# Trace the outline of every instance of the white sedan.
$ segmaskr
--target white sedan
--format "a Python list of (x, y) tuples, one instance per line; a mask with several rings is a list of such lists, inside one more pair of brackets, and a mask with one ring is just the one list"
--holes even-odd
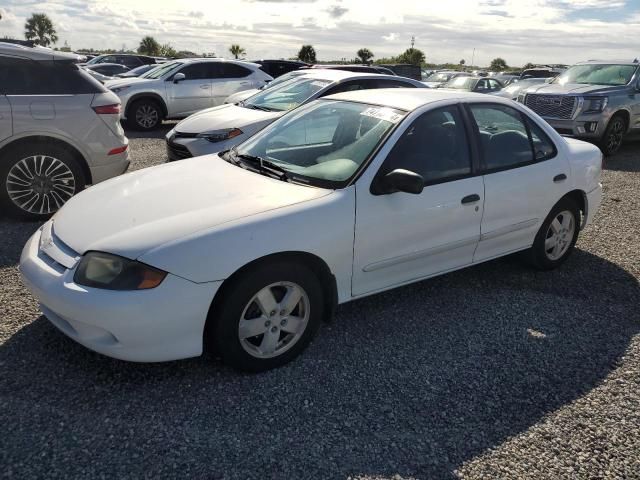
[(24, 278), (49, 320), (68, 336), (91, 349), (113, 357), (135, 361), (165, 361), (200, 355), (204, 348), (214, 347), (228, 365), (255, 372), (285, 364), (306, 348), (324, 318), (330, 317), (338, 304), (523, 250), (535, 267), (545, 270), (560, 266), (572, 252), (580, 230), (593, 219), (601, 200), (601, 152), (590, 144), (562, 137), (527, 108), (512, 101), (478, 94), (415, 89), (353, 91), (319, 99), (290, 113), (224, 155), (209, 155), (134, 172), (93, 187), (73, 198), (26, 243), (19, 266)]

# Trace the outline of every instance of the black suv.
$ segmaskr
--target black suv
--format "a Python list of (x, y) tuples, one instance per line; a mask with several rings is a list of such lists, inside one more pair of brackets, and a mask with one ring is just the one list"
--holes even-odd
[(308, 66), (308, 64), (299, 61), (285, 60), (257, 60), (252, 62), (261, 65), (261, 69), (266, 73), (275, 79), (280, 76), (295, 70)]
[(92, 65), (104, 63), (117, 64), (123, 65), (130, 69), (132, 69), (142, 65), (158, 63), (154, 57), (141, 55), (125, 54), (106, 54), (104, 55), (100, 55), (87, 62), (87, 65)]

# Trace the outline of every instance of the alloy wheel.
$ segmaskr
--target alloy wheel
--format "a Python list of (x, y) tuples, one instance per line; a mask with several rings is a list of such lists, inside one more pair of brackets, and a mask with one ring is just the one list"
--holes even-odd
[(285, 352), (298, 342), (304, 333), (308, 323), (310, 314), (310, 303), (308, 295), (301, 286), (291, 282), (278, 282), (265, 287), (255, 294), (245, 307), (241, 316), (238, 327), (238, 337), (244, 350), (254, 357), (262, 359), (277, 357)]
[(558, 260), (567, 252), (571, 245), (575, 233), (576, 223), (574, 214), (568, 210), (564, 210), (557, 215), (551, 223), (547, 231), (544, 247), (547, 258), (552, 261)]
[(157, 109), (151, 105), (145, 104), (137, 107), (135, 116), (137, 124), (147, 129), (152, 128), (158, 123), (159, 119), (159, 113)]
[(23, 159), (12, 166), (8, 173), (6, 181), (6, 190), (9, 197), (14, 204), (28, 213), (41, 215), (50, 214), (56, 211), (75, 194), (76, 186), (76, 179), (70, 168), (63, 162), (55, 157), (44, 155), (35, 155)]
[(613, 153), (617, 151), (621, 146), (624, 132), (624, 127), (623, 123), (620, 119), (616, 118), (611, 126), (607, 139), (607, 152)]

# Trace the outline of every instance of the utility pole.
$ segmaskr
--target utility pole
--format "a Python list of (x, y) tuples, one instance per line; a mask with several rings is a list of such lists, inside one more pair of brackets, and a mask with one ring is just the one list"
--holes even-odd
[(411, 39), (411, 49), (415, 48), (414, 47), (415, 41), (415, 36), (412, 36)]

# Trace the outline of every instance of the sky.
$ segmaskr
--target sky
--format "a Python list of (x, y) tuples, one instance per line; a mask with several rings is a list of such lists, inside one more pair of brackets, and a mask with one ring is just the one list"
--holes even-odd
[(353, 59), (358, 48), (367, 47), (379, 58), (400, 54), (409, 46), (415, 36), (415, 46), (425, 52), (427, 62), (439, 63), (464, 61), (487, 66), (494, 57), (503, 57), (509, 65), (519, 66), (525, 63), (571, 63), (591, 59), (632, 59), (640, 56), (640, 0), (303, 0), (89, 0), (0, 0), (0, 37), (24, 38), (24, 22), (33, 13), (47, 13), (58, 30), (59, 47), (66, 41), (71, 48), (136, 48), (142, 36), (152, 35), (161, 43), (170, 43), (175, 49), (229, 56), (228, 48), (234, 42), (247, 50), (246, 59), (294, 57), (302, 44), (313, 44), (319, 60)]

